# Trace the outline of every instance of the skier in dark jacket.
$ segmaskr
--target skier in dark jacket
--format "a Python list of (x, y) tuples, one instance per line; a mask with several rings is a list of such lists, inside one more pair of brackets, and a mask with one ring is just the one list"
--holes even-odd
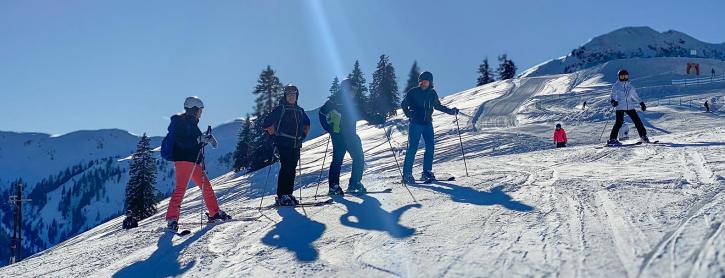
[(184, 106), (185, 112), (171, 117), (171, 122), (168, 128), (169, 135), (173, 142), (172, 160), (174, 161), (175, 177), (175, 187), (171, 196), (166, 216), (168, 230), (178, 231), (178, 221), (180, 214), (180, 209), (189, 181), (193, 180), (196, 185), (203, 189), (202, 194), (208, 212), (207, 214), (209, 221), (228, 220), (232, 218), (219, 208), (217, 199), (207, 176), (204, 171), (202, 149), (205, 145), (210, 144), (215, 148), (219, 145), (212, 134), (205, 135), (201, 132), (197, 125), (202, 114), (204, 106), (201, 100), (196, 97), (188, 97), (185, 101)]
[(302, 108), (297, 103), (299, 92), (296, 86), (290, 84), (284, 87), (284, 98), (280, 100), (280, 105), (273, 110), (265, 119), (263, 123), (264, 128), (268, 134), (274, 137), (274, 141), (279, 155), (281, 167), (279, 171), (277, 187), (277, 195), (275, 205), (280, 206), (295, 206), (299, 203), (292, 194), (294, 189), (295, 169), (299, 161), (302, 144), (308, 133), (310, 128), (310, 119)]
[(706, 110), (706, 112), (710, 112), (710, 108), (708, 100), (706, 100), (704, 104), (704, 106)]
[(441, 104), (433, 85), (433, 77), (431, 73), (426, 71), (420, 74), (419, 79), (419, 86), (411, 89), (407, 92), (401, 104), (404, 113), (410, 120), (408, 137), (409, 143), (404, 162), (403, 173), (403, 183), (414, 183), (415, 179), (412, 175), (413, 164), (418, 147), (421, 135), (425, 142), (425, 151), (423, 165), (422, 179), (427, 182), (434, 181), (435, 177), (432, 171), (432, 165), (434, 154), (434, 147), (435, 143), (434, 134), (432, 123), (432, 114), (434, 109), (451, 115), (455, 115), (460, 111), (456, 108), (449, 108)]
[(340, 173), (343, 160), (346, 153), (349, 153), (352, 159), (352, 170), (348, 185), (347, 191), (351, 193), (365, 193), (366, 189), (361, 182), (362, 176), (364, 169), (364, 156), (360, 138), (356, 132), (356, 122), (362, 118), (362, 114), (361, 110), (354, 101), (354, 90), (351, 79), (347, 78), (340, 83), (341, 92), (336, 98), (328, 100), (320, 109), (319, 114), (319, 120), (323, 128), (330, 134), (333, 145), (333, 154), (329, 172), (329, 190), (328, 195), (344, 195), (340, 185)]

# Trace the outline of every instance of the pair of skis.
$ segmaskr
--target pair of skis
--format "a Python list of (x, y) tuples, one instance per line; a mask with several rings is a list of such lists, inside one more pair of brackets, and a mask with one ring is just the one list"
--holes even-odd
[(595, 148), (599, 149), (607, 147), (608, 148), (628, 147), (636, 146), (646, 144), (656, 145), (657, 144), (662, 144), (658, 139), (657, 141), (653, 141), (648, 143), (641, 142), (630, 143), (615, 145), (610, 145), (598, 146)]

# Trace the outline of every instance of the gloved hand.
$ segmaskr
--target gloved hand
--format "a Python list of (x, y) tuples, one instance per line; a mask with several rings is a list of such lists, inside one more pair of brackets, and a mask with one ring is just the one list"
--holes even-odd
[(451, 109), (450, 111), (451, 111), (450, 115), (457, 115), (459, 113), (459, 109), (454, 107), (454, 108)]
[(617, 107), (618, 106), (618, 102), (616, 100), (612, 99), (611, 98), (610, 103), (611, 103), (613, 107)]
[(640, 106), (642, 111), (646, 111), (646, 106), (644, 102), (640, 102)]
[(204, 144), (204, 145), (209, 144), (215, 149), (218, 147), (218, 143), (214, 136), (210, 134), (208, 135), (200, 135), (198, 142)]

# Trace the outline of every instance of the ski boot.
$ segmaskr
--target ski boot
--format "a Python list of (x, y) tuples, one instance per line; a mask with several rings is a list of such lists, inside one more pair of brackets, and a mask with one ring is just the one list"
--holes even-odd
[(178, 225), (178, 221), (174, 219), (170, 219), (172, 220), (167, 220), (167, 225), (166, 230), (169, 232), (177, 233), (179, 228)]
[(609, 139), (607, 142), (606, 146), (611, 147), (621, 146), (622, 144), (621, 142), (616, 139)]
[(353, 194), (366, 194), (367, 192), (366, 188), (361, 184), (363, 183), (357, 182), (359, 183), (350, 184), (348, 187), (348, 188), (347, 192)]
[(416, 184), (416, 181), (412, 174), (404, 174), (403, 178), (402, 179), (402, 183), (405, 184)]
[(438, 181), (437, 180), (434, 174), (430, 171), (424, 171), (421, 176), (421, 181), (422, 179), (423, 183), (432, 183), (436, 181)]
[(280, 195), (282, 196), (277, 196), (275, 202), (275, 206), (296, 206), (297, 204), (293, 196), (291, 195)]
[(640, 138), (640, 142), (643, 143), (651, 143), (647, 136), (641, 136)]
[(330, 196), (343, 196), (344, 194), (343, 190), (341, 188), (338, 184), (332, 184), (334, 185), (330, 185), (329, 190), (327, 195)]
[(208, 212), (206, 213), (205, 213), (208, 219), (208, 222), (211, 223), (218, 221), (225, 221), (230, 220), (233, 218), (227, 214), (223, 211), (219, 210), (214, 216), (209, 216)]

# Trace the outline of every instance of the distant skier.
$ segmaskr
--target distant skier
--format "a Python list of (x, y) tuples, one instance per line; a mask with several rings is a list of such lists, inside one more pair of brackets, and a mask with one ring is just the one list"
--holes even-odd
[(716, 76), (714, 68), (712, 68), (711, 71), (711, 79), (714, 79)]
[(432, 171), (432, 166), (434, 155), (435, 141), (432, 120), (433, 109), (438, 110), (451, 115), (455, 115), (460, 111), (456, 108), (449, 108), (441, 104), (437, 93), (434, 89), (432, 73), (426, 71), (420, 74), (419, 79), (419, 86), (410, 89), (406, 94), (401, 104), (404, 114), (410, 119), (408, 138), (409, 143), (404, 162), (402, 183), (416, 183), (412, 173), (413, 164), (421, 136), (423, 137), (425, 144), (425, 151), (423, 165), (422, 180), (429, 182), (436, 180), (435, 176)]
[(308, 133), (310, 128), (310, 120), (305, 112), (297, 103), (299, 94), (299, 89), (295, 86), (290, 84), (285, 86), (284, 91), (284, 98), (280, 100), (280, 104), (264, 119), (263, 126), (266, 132), (273, 137), (279, 156), (281, 166), (279, 172), (277, 186), (277, 195), (275, 205), (280, 206), (294, 206), (300, 203), (293, 195), (294, 185), (296, 167), (299, 161), (302, 144)]
[(355, 87), (354, 89), (352, 79), (347, 78), (341, 81), (340, 86), (341, 90), (339, 94), (336, 98), (328, 100), (320, 109), (318, 116), (323, 129), (329, 133), (333, 144), (333, 153), (329, 171), (329, 190), (328, 195), (344, 195), (343, 191), (340, 186), (340, 172), (344, 157), (346, 153), (350, 154), (352, 161), (352, 167), (351, 174), (348, 185), (347, 192), (354, 193), (366, 193), (367, 191), (361, 182), (362, 177), (364, 170), (364, 154), (362, 149), (361, 140), (356, 131), (356, 122), (363, 117), (362, 110), (354, 100)]
[(584, 101), (582, 106), (582, 110), (585, 110), (587, 105), (587, 101)]
[(708, 100), (706, 100), (704, 104), (704, 106), (706, 110), (706, 112), (710, 112), (710, 108)]
[(646, 130), (635, 109), (638, 103), (642, 111), (646, 111), (646, 105), (640, 98), (629, 80), (629, 73), (623, 69), (618, 72), (618, 80), (612, 87), (612, 91), (610, 95), (610, 102), (616, 109), (616, 120), (611, 132), (609, 140), (607, 143), (608, 146), (618, 146), (622, 143), (616, 138), (624, 121), (624, 114), (626, 113), (632, 120), (637, 130), (641, 140), (641, 142), (646, 143), (650, 142), (647, 136)]
[(567, 139), (566, 133), (564, 129), (562, 127), (560, 123), (557, 123), (555, 127), (554, 136), (554, 143), (556, 144), (556, 148), (566, 147)]
[(209, 143), (215, 148), (219, 145), (213, 135), (203, 135), (197, 125), (204, 109), (203, 101), (196, 97), (187, 97), (184, 103), (185, 112), (172, 116), (168, 131), (173, 145), (172, 152), (172, 158), (174, 162), (175, 178), (175, 187), (171, 196), (166, 216), (167, 228), (174, 232), (178, 230), (178, 222), (180, 214), (180, 207), (189, 181), (193, 180), (194, 184), (202, 188), (202, 195), (208, 212), (207, 216), (209, 221), (222, 220), (228, 220), (232, 218), (219, 208), (217, 199), (207, 176), (204, 170), (202, 148)]

